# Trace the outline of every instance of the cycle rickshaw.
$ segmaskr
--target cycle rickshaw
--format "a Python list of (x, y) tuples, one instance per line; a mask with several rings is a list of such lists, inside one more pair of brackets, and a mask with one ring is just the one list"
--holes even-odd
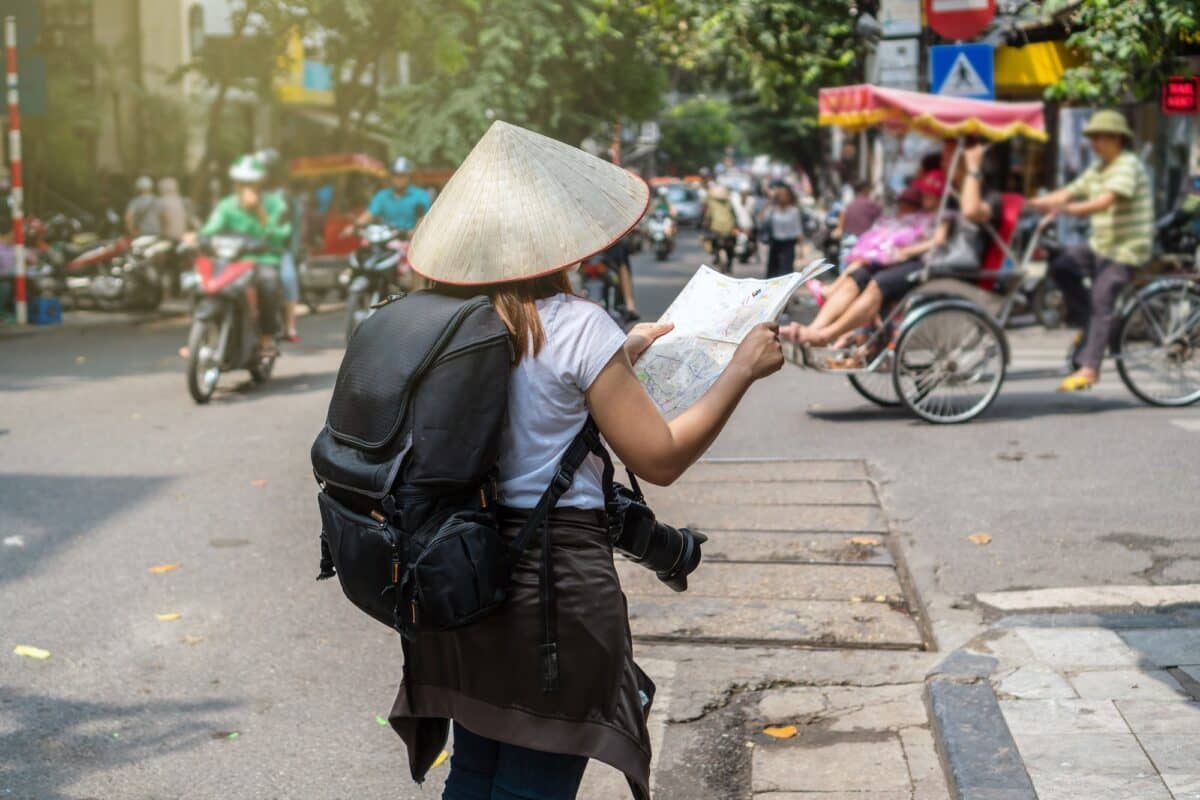
[[(792, 347), (791, 359), (806, 368), (845, 374), (857, 393), (883, 407), (903, 406), (921, 419), (938, 424), (967, 422), (984, 412), (1000, 393), (1012, 355), (1004, 328), (1048, 220), (1022, 219), (1023, 195), (1007, 193), (987, 230), (991, 242), (978, 270), (940, 274), (927, 268), (915, 275), (912, 289), (889, 309), (882, 309), (881, 324), (873, 326), (859, 352), (872, 353), (862, 366), (844, 367), (847, 349)], [(1123, 383), (1139, 398), (1154, 405), (1184, 406), (1200, 400), (1200, 291), (1194, 276), (1156, 280), (1132, 296), (1124, 305), (1110, 345)], [(1042, 104), (968, 100), (862, 85), (820, 90), (820, 125), (835, 125), (852, 132), (877, 125), (913, 130), (937, 138), (958, 140), (948, 172), (954, 174), (968, 135), (1001, 142), (1019, 135), (1040, 141), (1046, 140)], [(952, 184), (948, 181), (937, 215), (944, 215)]]

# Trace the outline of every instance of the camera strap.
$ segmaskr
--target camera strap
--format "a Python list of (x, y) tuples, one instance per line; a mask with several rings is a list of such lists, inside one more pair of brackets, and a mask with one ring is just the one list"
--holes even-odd
[(552, 555), (552, 536), (549, 518), (558, 501), (572, 485), (577, 470), (590, 453), (598, 454), (605, 463), (604, 482), (606, 497), (610, 489), (613, 467), (594, 421), (589, 416), (583, 427), (570, 444), (559, 463), (555, 476), (526, 520), (519, 534), (509, 546), (510, 561), (514, 566), (535, 536), (541, 534), (541, 552), (539, 582), (541, 643), (539, 647), (542, 665), (542, 686), (545, 693), (557, 691), (559, 676)]

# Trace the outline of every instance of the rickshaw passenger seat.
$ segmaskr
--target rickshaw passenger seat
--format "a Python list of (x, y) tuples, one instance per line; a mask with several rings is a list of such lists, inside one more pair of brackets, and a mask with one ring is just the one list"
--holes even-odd
[[(1001, 196), (1001, 207), (998, 211), (997, 220), (998, 224), (992, 227), (996, 237), (991, 237), (981, 263), (981, 270), (988, 272), (998, 272), (1003, 269), (1007, 255), (1004, 249), (997, 244), (996, 239), (1004, 242), (1005, 246), (1010, 247), (1025, 200), (1024, 196), (1018, 193), (1005, 192)], [(995, 288), (997, 281), (993, 278), (979, 278), (979, 287), (990, 291)]]

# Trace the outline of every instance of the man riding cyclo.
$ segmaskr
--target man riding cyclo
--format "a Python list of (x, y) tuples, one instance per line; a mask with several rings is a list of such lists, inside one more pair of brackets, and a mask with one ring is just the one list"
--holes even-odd
[[(1063, 380), (1058, 391), (1077, 391), (1089, 389), (1099, 380), (1099, 371), (1116, 317), (1115, 302), (1137, 268), (1150, 259), (1153, 239), (1153, 203), (1149, 175), (1131, 149), (1134, 136), (1124, 116), (1119, 111), (1105, 110), (1093, 114), (1083, 131), (1098, 159), (1067, 186), (1029, 201), (1034, 208), (1045, 213), (1063, 213), (1091, 218), (1091, 235), (1087, 244), (1067, 248), (1049, 264), (1050, 275), (1062, 293), (1069, 321), (1081, 329), (1072, 358), (1076, 371)], [(1083, 283), (1086, 276), (1092, 279), (1090, 293)]]
[(366, 210), (356, 220), (351, 228), (364, 226), (373, 222), (381, 222), (396, 228), (407, 238), (430, 207), (432, 201), (425, 190), (412, 184), (412, 166), (408, 159), (402, 156), (395, 159), (391, 168), (390, 186), (382, 188), (374, 194)]
[[(884, 263), (865, 264), (846, 275), (850, 279), (839, 283), (837, 292), (828, 298), (815, 319), (808, 325), (793, 323), (780, 329), (780, 335), (798, 344), (819, 347), (830, 345), (846, 346), (856, 339), (854, 331), (877, 322), (883, 309), (897, 302), (913, 287), (916, 274), (927, 268), (939, 271), (968, 273), (979, 268), (990, 239), (986, 229), (999, 214), (1002, 202), (999, 194), (985, 186), (982, 171), (985, 147), (977, 142), (966, 146), (949, 181), (954, 191), (948, 202), (946, 215), (928, 237), (895, 250)], [(919, 190), (940, 194), (944, 186), (944, 173), (937, 171), (924, 176), (917, 184)], [(864, 366), (870, 354), (860, 353), (830, 362), (830, 367), (855, 368)], [(957, 142), (948, 139), (943, 146), (942, 163), (946, 170), (951, 166)]]
[(281, 257), (290, 235), (291, 227), (287, 214), (286, 204), (278, 194), (262, 191), (268, 173), (263, 163), (255, 156), (242, 156), (230, 167), (229, 176), (234, 184), (234, 192), (218, 203), (200, 231), (200, 235), (235, 234), (259, 240), (266, 246), (261, 252), (249, 254), (245, 257), (255, 262), (254, 281), (256, 288), (260, 347), (265, 358), (276, 355), (275, 339), (279, 329), (282, 288), (278, 272)]

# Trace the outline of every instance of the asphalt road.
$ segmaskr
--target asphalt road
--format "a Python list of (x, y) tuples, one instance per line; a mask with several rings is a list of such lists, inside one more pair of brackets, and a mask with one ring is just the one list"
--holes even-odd
[[(438, 796), (445, 766), (435, 769), (423, 790), (411, 786), (397, 738), (375, 718), (387, 713), (399, 677), (400, 649), (395, 637), (342, 601), (335, 583), (316, 584), (318, 525), (307, 448), (321, 425), (342, 348), (339, 311), (301, 319), (302, 345), (287, 348), (270, 383), (254, 388), (233, 375), (207, 408), (191, 404), (177, 351), (187, 335), (183, 319), (138, 326), (74, 327), (0, 339), (0, 758), (0, 798), (425, 798)], [(969, 597), (983, 590), (1092, 583), (1200, 582), (1200, 525), (1196, 524), (1200, 455), (1200, 410), (1158, 410), (1140, 405), (1110, 372), (1099, 390), (1082, 396), (1055, 396), (1053, 369), (1063, 338), (1025, 329), (1014, 333), (1018, 371), (986, 416), (964, 426), (934, 427), (866, 404), (839, 378), (791, 368), (754, 387), (711, 453), (715, 456), (866, 459), (883, 489), (884, 505), (945, 649), (979, 621)], [(645, 318), (656, 317), (692, 273), (702, 256), (690, 238), (666, 265), (636, 259), (639, 306)], [(17, 644), (50, 651), (45, 661), (14, 656)], [(993, 535), (982, 547), (966, 538), (977, 531)]]

